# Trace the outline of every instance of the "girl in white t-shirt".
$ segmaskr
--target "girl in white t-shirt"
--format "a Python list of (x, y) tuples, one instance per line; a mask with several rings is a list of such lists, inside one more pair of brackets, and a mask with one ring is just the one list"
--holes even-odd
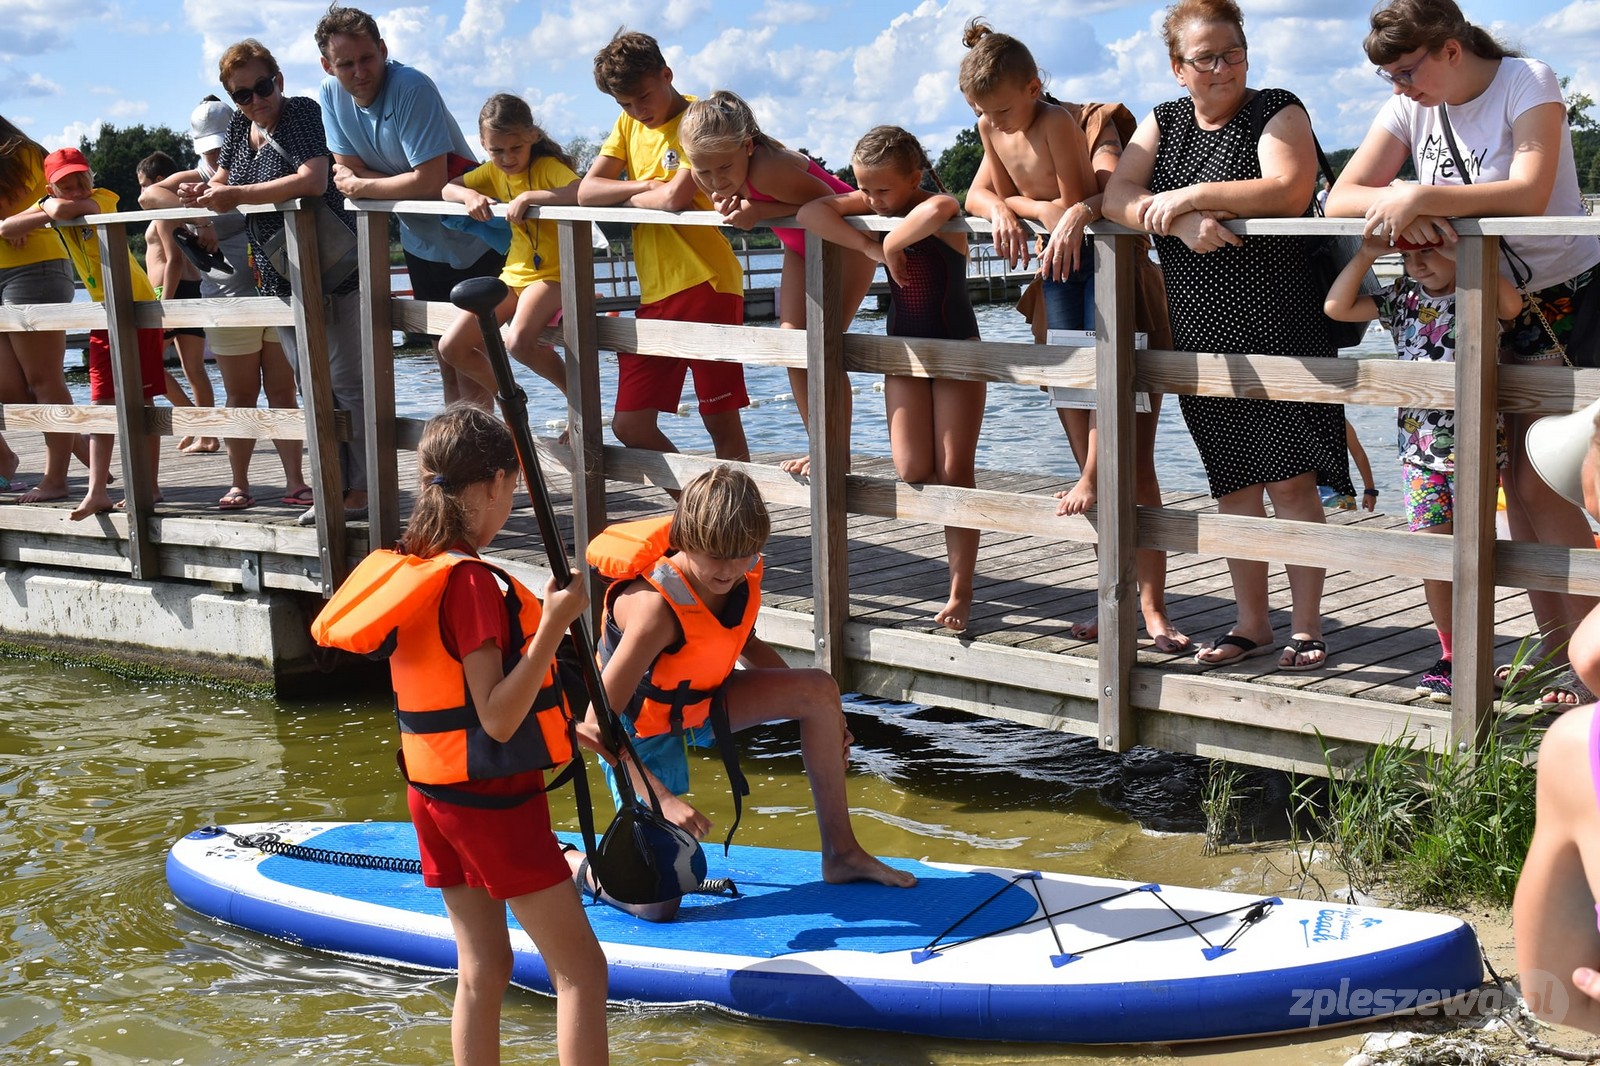
[[(1373, 12), (1364, 51), (1394, 91), (1329, 195), (1328, 214), (1366, 217), (1365, 234), (1421, 245), (1458, 240), (1448, 217), (1515, 216), (1572, 216), (1584, 214), (1573, 157), (1566, 105), (1554, 72), (1544, 63), (1516, 55), (1466, 18), (1453, 0), (1393, 0)], [(1562, 365), (1556, 337), (1566, 338), (1600, 265), (1600, 239), (1592, 236), (1514, 237), (1514, 255), (1502, 256), (1502, 275), (1512, 277), (1508, 259), (1516, 259), (1531, 301), (1502, 334), (1501, 359), (1510, 363)], [(1563, 547), (1593, 547), (1594, 540), (1582, 512), (1551, 490), (1530, 468), (1524, 445), (1528, 419), (1505, 412), (1511, 466), (1502, 473), (1512, 538)], [(1565, 641), (1598, 601), (1585, 596), (1531, 590), (1528, 595), (1543, 638), (1542, 652), (1558, 663), (1566, 663)], [(1585, 690), (1569, 672), (1544, 691), (1540, 703), (1561, 708), (1577, 704)], [(1417, 184), (1391, 184), (1408, 158), (1415, 164)], [(1496, 670), (1497, 685), (1510, 679), (1510, 666)], [(1452, 153), (1446, 123), (1456, 146)]]

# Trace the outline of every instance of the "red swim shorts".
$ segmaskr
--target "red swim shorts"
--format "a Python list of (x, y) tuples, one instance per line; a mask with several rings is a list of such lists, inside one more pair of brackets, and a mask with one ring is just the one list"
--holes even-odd
[[(553, 833), (546, 797), (541, 793), (515, 807), (504, 809), (470, 807), (432, 799), (408, 787), (408, 804), (419, 843), (425, 885), (443, 889), (463, 885), (484, 889), (493, 899), (507, 900), (551, 887), (572, 876)], [(531, 773), (472, 786), (474, 791), (503, 791), (499, 788), (484, 789), (485, 785), (525, 791), (542, 787), (542, 775)]]
[[(615, 410), (619, 412), (642, 410), (677, 411), (686, 372), (692, 372), (701, 415), (711, 415), (740, 409), (749, 406), (742, 364), (736, 363), (618, 353), (618, 386)], [(743, 296), (717, 292), (708, 281), (653, 303), (639, 306), (635, 318), (735, 325), (743, 324)]]
[[(146, 403), (165, 393), (165, 372), (163, 358), (165, 339), (161, 328), (137, 329), (143, 398)], [(108, 331), (91, 329), (89, 336), (88, 357), (91, 402), (95, 404), (110, 404), (116, 399)]]

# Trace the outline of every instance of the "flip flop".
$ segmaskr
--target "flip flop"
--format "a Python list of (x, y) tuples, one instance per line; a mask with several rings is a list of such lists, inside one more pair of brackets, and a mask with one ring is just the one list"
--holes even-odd
[(223, 511), (242, 511), (255, 506), (256, 502), (255, 498), (249, 494), (237, 489), (231, 489), (218, 501), (217, 508)]
[(1320, 639), (1302, 638), (1291, 638), (1284, 647), (1284, 652), (1292, 652), (1295, 656), (1315, 652), (1321, 652), (1323, 657), (1313, 663), (1301, 664), (1279, 664), (1279, 671), (1302, 672), (1320, 670), (1327, 665), (1327, 644)]
[[(1274, 649), (1272, 642), (1258, 643), (1237, 634), (1230, 633), (1197, 650), (1195, 660), (1198, 665), (1208, 669), (1221, 667), (1240, 662), (1246, 659), (1271, 653)], [(1200, 654), (1207, 651), (1226, 647), (1239, 649), (1239, 654), (1222, 660), (1210, 661), (1200, 658)]]
[(1502, 692), (1508, 687), (1521, 682), (1534, 672), (1534, 666), (1524, 663), (1519, 665), (1508, 663), (1496, 668), (1491, 676), (1494, 689), (1498, 692)]
[(314, 503), (314, 496), (313, 491), (309, 486), (305, 486), (292, 493), (286, 493), (280, 501), (282, 505), (304, 508), (309, 507)]
[[(1596, 697), (1571, 669), (1567, 669), (1545, 684), (1540, 698), (1535, 704), (1542, 709), (1562, 711), (1572, 710), (1595, 702)], [(1575, 702), (1547, 698), (1558, 693), (1564, 693), (1575, 697)]]

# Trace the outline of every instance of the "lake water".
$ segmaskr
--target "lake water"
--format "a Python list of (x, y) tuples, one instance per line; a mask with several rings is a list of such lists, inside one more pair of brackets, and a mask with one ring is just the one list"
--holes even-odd
[[(163, 857), (169, 842), (200, 825), (273, 819), (405, 819), (393, 762), (394, 726), (386, 694), (282, 704), (195, 685), (135, 683), (90, 669), (0, 658), (0, 694), (8, 713), (0, 739), (0, 921), (8, 948), (0, 980), (0, 1061), (70, 1066), (175, 1063), (268, 1066), (297, 1062), (405, 1066), (447, 1059), (451, 979), (324, 957), (215, 924), (177, 907), (164, 884)], [(1288, 858), (1252, 852), (1202, 857), (1198, 808), (1205, 763), (1141, 750), (1121, 758), (1098, 752), (1091, 740), (905, 705), (860, 704), (849, 711), (855, 737), (852, 814), (863, 844), (881, 853), (1273, 892), (1289, 890)], [(613, 1062), (683, 1064), (964, 1064), (1166, 1061), (1169, 1052), (968, 1044), (752, 1022), (706, 1011), (618, 1010), (611, 1015)], [(740, 833), (742, 843), (812, 848), (817, 837), (793, 731), (765, 730), (745, 748), (753, 790)], [(1070, 474), (1074, 466), (1053, 412), (1036, 389), (993, 386), (979, 462), (993, 468)], [(762, 401), (745, 419), (752, 446), (761, 451), (799, 451), (805, 442), (783, 372), (756, 368), (749, 373), (751, 394)], [(535, 994), (512, 992), (503, 1023), (508, 1062), (554, 1063), (552, 1002)], [(1340, 1062), (1354, 1049), (1357, 1036), (1183, 1054), (1182, 1059), (1224, 1062)], [(1160, 444), (1164, 485), (1171, 490), (1204, 491), (1204, 480), (1174, 404), (1168, 404)], [(401, 412), (425, 416), (439, 393), (431, 356), (401, 359)], [(1250, 832), (1281, 839), (1286, 782), (1280, 775), (1257, 773)], [(886, 455), (881, 394), (861, 375), (853, 447)], [(1350, 408), (1380, 470), (1393, 467), (1391, 410)], [(703, 757), (695, 764), (696, 798), (719, 823), (732, 815), (720, 764)], [(1007, 307), (979, 313), (984, 337), (1026, 339), (1022, 319)], [(663, 419), (667, 432), (684, 448), (707, 446), (697, 417)], [(556, 393), (524, 372), (534, 410), (560, 417)], [(569, 793), (554, 797), (557, 823), (572, 823)], [(882, 316), (867, 315), (856, 328), (882, 332)], [(1381, 336), (1359, 354), (1382, 355)], [(1387, 499), (1396, 476), (1380, 475)]]

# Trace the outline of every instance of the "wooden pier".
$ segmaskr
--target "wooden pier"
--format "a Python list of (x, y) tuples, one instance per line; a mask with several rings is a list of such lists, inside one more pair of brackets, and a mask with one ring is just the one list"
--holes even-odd
[[(1130, 238), (1115, 226), (1096, 226), (1099, 344), (1094, 351), (998, 342), (917, 341), (843, 333), (837, 295), (837, 249), (812, 246), (808, 330), (801, 332), (608, 318), (595, 310), (589, 220), (661, 221), (654, 211), (566, 208), (546, 212), (561, 223), (571, 428), (570, 448), (541, 443), (574, 539), (581, 543), (606, 522), (669, 507), (665, 492), (711, 465), (710, 458), (602, 447), (598, 381), (601, 349), (809, 367), (812, 410), (837, 410), (850, 370), (1097, 388), (1100, 405), (1100, 503), (1090, 517), (1056, 518), (1053, 495), (1067, 480), (985, 471), (974, 490), (899, 484), (886, 461), (848, 455), (848, 426), (829, 421), (813, 442), (810, 482), (780, 472), (771, 456), (750, 465), (775, 513), (761, 634), (793, 658), (829, 668), (846, 688), (1095, 736), (1110, 751), (1138, 744), (1318, 773), (1326, 743), (1346, 762), (1380, 740), (1466, 752), (1494, 718), (1489, 673), (1533, 627), (1523, 588), (1600, 593), (1600, 553), (1494, 542), (1493, 409), (1566, 413), (1600, 394), (1600, 372), (1496, 366), (1491, 354), (1492, 308), (1483, 301), (1500, 234), (1600, 231), (1590, 219), (1509, 219), (1462, 223), (1458, 302), (1462, 333), (1456, 366), (1132, 350)], [(129, 512), (68, 523), (65, 506), (0, 507), (0, 554), (8, 590), (26, 584), (19, 572), (116, 575), (123, 582), (201, 587), (229, 597), (303, 597), (312, 608), (370, 544), (393, 540), (408, 505), (418, 422), (394, 418), (391, 331), (438, 332), (456, 311), (385, 296), (365, 301), (370, 522), (347, 526), (336, 507), (305, 529), (265, 490), (255, 510), (223, 515), (213, 507), (227, 481), (225, 459), (163, 453), (164, 502), (154, 505), (137, 463), (124, 463)], [(1396, 516), (1334, 515), (1326, 526), (1218, 515), (1207, 497), (1169, 496), (1159, 509), (1132, 506), (1132, 397), (1135, 389), (1458, 409), (1458, 533), (1453, 537), (1413, 537)], [(139, 455), (145, 427), (158, 433), (305, 437), (317, 498), (339, 498), (333, 443), (346, 431), (329, 405), (317, 306), (263, 299), (135, 305), (110, 271), (109, 305), (0, 310), (0, 329), (86, 328), (111, 321), (123, 381), (137, 371), (122, 335), (132, 324), (298, 323), (303, 330), (306, 411), (155, 410), (120, 400), (115, 408), (4, 406), (0, 430), (25, 454), (40, 428), (117, 430), (125, 457)], [(1229, 669), (1201, 670), (1190, 656), (1163, 656), (1139, 639), (1132, 553), (1146, 546), (1171, 552), (1167, 599), (1176, 625), (1198, 640), (1218, 636), (1234, 617), (1224, 555), (1329, 567), (1323, 610), (1330, 666), (1316, 673), (1274, 673), (1268, 656)], [(1456, 703), (1446, 708), (1420, 700), (1410, 686), (1437, 655), (1418, 581), (1424, 577), (1456, 580)], [(983, 529), (971, 630), (960, 638), (936, 631), (930, 619), (945, 595), (942, 524)], [(385, 275), (387, 212), (445, 213), (453, 205), (358, 203), (366, 293)], [(1232, 223), (1241, 233), (1340, 232), (1358, 223), (1296, 218)], [(294, 210), (291, 254), (299, 257), (296, 291), (317, 288), (306, 212)], [(518, 514), (496, 549), (507, 560), (540, 558), (530, 521)], [(128, 222), (203, 213), (176, 211), (91, 217), (115, 248)], [(1279, 638), (1288, 635), (1286, 585), (1276, 568), (1273, 601)], [(277, 484), (275, 453), (257, 448), (255, 484)], [(1071, 622), (1098, 616), (1100, 641), (1072, 640)], [(710, 213), (671, 217), (677, 224), (716, 224)], [(953, 223), (982, 234), (984, 223)]]

